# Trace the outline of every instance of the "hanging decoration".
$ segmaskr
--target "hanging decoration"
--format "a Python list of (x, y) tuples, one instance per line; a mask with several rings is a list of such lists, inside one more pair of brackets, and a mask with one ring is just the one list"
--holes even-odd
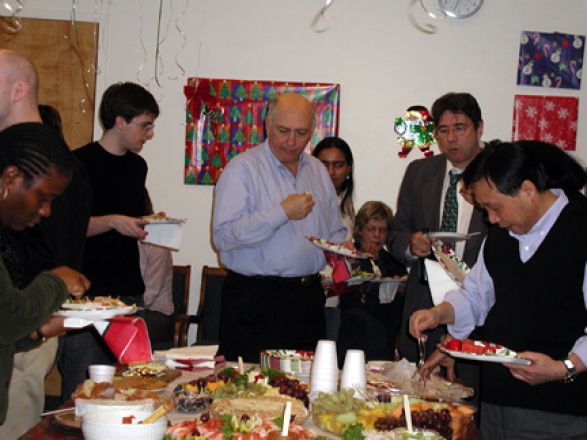
[(418, 6), (425, 12), (426, 16), (434, 20), (443, 20), (446, 18), (446, 14), (440, 9), (432, 10), (426, 5), (425, 0), (411, 0), (408, 9), (408, 19), (411, 24), (417, 29), (424, 33), (429, 34), (433, 34), (437, 32), (438, 28), (434, 24), (430, 23), (421, 23), (416, 17), (415, 11), (419, 12)]
[(576, 143), (578, 108), (578, 98), (574, 97), (522, 95), (516, 95), (514, 102), (513, 129), (512, 140), (538, 140), (554, 144), (563, 150), (574, 151), (576, 147)]
[(416, 147), (427, 157), (432, 156), (433, 152), (430, 148), (435, 141), (434, 136), (434, 125), (427, 109), (422, 106), (411, 106), (402, 117), (396, 117), (394, 125), (394, 132), (398, 135), (397, 140), (401, 149), (398, 153), (399, 158), (406, 158), (413, 148)]
[(318, 33), (322, 33), (328, 30), (328, 26), (318, 26), (323, 19), (326, 23), (334, 18), (326, 16), (326, 12), (331, 6), (334, 0), (325, 0), (325, 3), (318, 12), (313, 19), (310, 26), (314, 32)]
[(3, 0), (2, 5), (6, 10), (8, 12), (7, 16), (1, 16), (0, 21), (2, 25), (2, 29), (6, 32), (14, 34), (20, 31), (22, 27), (22, 22), (20, 19), (19, 14), (23, 8), (23, 4), (21, 0), (13, 0), (15, 1)]
[(521, 35), (517, 81), (518, 85), (552, 88), (559, 88), (580, 89), (585, 45), (585, 35), (523, 31)]
[(184, 90), (186, 98), (186, 149), (184, 169), (184, 180), (185, 184), (214, 185), (228, 161), (238, 154), (264, 141), (265, 137), (264, 124), (268, 101), (278, 95), (288, 93), (300, 93), (315, 104), (317, 118), (315, 131), (309, 145), (308, 152), (324, 137), (338, 135), (338, 125), (340, 89), (338, 84), (261, 81), (197, 78), (189, 78)]

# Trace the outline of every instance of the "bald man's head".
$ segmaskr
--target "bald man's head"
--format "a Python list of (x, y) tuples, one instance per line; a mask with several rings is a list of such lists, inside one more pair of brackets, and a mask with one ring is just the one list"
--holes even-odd
[(11, 50), (4, 49), (0, 49), (0, 130), (17, 123), (28, 122), (40, 122), (40, 117), (37, 109), (38, 101), (38, 75), (34, 64), (26, 57)]

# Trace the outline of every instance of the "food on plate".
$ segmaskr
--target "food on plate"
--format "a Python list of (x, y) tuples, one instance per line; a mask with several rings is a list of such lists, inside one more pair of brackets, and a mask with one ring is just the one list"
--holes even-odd
[(396, 428), (390, 431), (364, 430), (363, 429), (362, 425), (358, 424), (347, 429), (343, 434), (343, 440), (417, 440), (421, 439), (436, 440), (442, 440), (445, 438), (438, 434), (438, 432), (431, 430), (417, 428), (413, 428), (411, 433), (405, 428)]
[(301, 423), (308, 417), (308, 411), (304, 405), (300, 400), (291, 398), (284, 396), (275, 396), (264, 395), (260, 396), (229, 398), (218, 398), (213, 400), (210, 411), (213, 416), (218, 417), (225, 415), (233, 415), (239, 417), (245, 415), (249, 416), (253, 415), (270, 418), (278, 417), (282, 415), (287, 401), (291, 401), (292, 405), (292, 423)]
[(307, 238), (311, 243), (325, 251), (343, 255), (355, 258), (368, 258), (372, 255), (356, 250), (349, 249), (342, 244), (344, 243), (339, 243), (331, 242), (327, 240), (314, 236), (307, 236)]
[(465, 276), (470, 272), (470, 268), (468, 266), (455, 252), (449, 245), (445, 244), (440, 240), (434, 240), (432, 247), (435, 256), (440, 264), (451, 277), (458, 283), (462, 285)]
[(456, 351), (460, 351), (465, 353), (484, 354), (503, 356), (516, 356), (517, 353), (499, 344), (494, 343), (468, 339), (461, 341), (457, 339), (454, 339), (442, 345), (446, 350)]
[(417, 367), (414, 363), (410, 363), (405, 359), (396, 362), (386, 361), (372, 361), (367, 364), (367, 389), (373, 396), (373, 400), (380, 400), (385, 401), (384, 396), (392, 394), (407, 394), (417, 396), (426, 399), (432, 399), (450, 402), (460, 401), (474, 395), (474, 390), (462, 384), (450, 382), (436, 373), (432, 373), (427, 381), (420, 380), (417, 371)]
[(261, 368), (271, 368), (275, 370), (293, 374), (302, 377), (309, 377), (314, 356), (314, 352), (310, 351), (306, 351), (286, 349), (264, 350), (260, 355), (260, 364)]
[(166, 375), (168, 368), (164, 364), (155, 362), (150, 362), (148, 363), (132, 364), (128, 366), (126, 371), (122, 372), (122, 376), (149, 376), (162, 377)]
[(186, 219), (180, 219), (171, 217), (166, 215), (162, 215), (158, 213), (153, 214), (145, 216), (141, 218), (150, 222), (161, 222), (180, 223), (184, 223)]
[(93, 399), (98, 398), (113, 398), (115, 390), (112, 385), (108, 382), (104, 382), (96, 383), (89, 379), (87, 379), (79, 385), (77, 387), (72, 394), (72, 399), (81, 398)]
[(199, 440), (203, 439), (218, 440), (311, 440), (313, 435), (312, 431), (304, 428), (300, 425), (290, 424), (288, 437), (281, 437), (282, 421), (281, 417), (273, 419), (259, 417), (255, 415), (239, 417), (229, 415), (216, 418), (204, 413), (197, 419), (177, 423), (170, 426), (167, 430), (164, 440)]
[[(354, 397), (354, 390), (343, 390), (332, 393), (322, 393), (321, 391), (313, 402), (312, 409), (314, 422), (322, 429), (326, 431), (341, 435), (344, 430), (358, 422), (358, 412), (365, 407), (366, 402)], [(380, 415), (384, 415), (383, 411)]]
[(164, 389), (168, 383), (156, 377), (150, 376), (115, 376), (113, 382), (113, 386), (117, 391), (127, 389), (131, 389), (146, 390), (151, 391)]
[(78, 417), (97, 406), (101, 407), (108, 406), (120, 406), (126, 403), (135, 403), (139, 406), (143, 405), (145, 410), (151, 410), (159, 405), (160, 401), (160, 397), (156, 392), (131, 388), (127, 389), (117, 389), (111, 384), (106, 382), (96, 383), (88, 378), (77, 387), (71, 396), (75, 403), (75, 413)]
[(307, 390), (297, 379), (289, 377), (282, 372), (271, 369), (251, 369), (242, 374), (233, 368), (226, 368), (215, 374), (193, 380), (176, 386), (173, 392), (178, 410), (182, 412), (192, 413), (200, 411), (208, 407), (212, 399), (225, 398), (236, 398), (253, 397), (266, 395), (278, 397), (282, 394), (300, 400), (305, 406), (309, 406)]
[[(475, 411), (471, 406), (451, 403), (435, 403), (420, 401), (421, 402), (410, 403), (412, 422), (414, 427), (426, 429), (434, 429), (444, 438), (452, 440), (459, 440), (464, 439), (469, 429)], [(399, 404), (389, 415), (376, 421), (374, 426), (376, 430), (381, 431), (389, 430), (400, 427), (405, 427), (405, 416), (403, 405)]]
[(62, 306), (62, 308), (74, 308), (81, 307), (89, 309), (110, 309), (115, 308), (130, 307), (125, 303), (118, 298), (114, 298), (110, 296), (97, 296), (93, 298), (87, 298), (75, 299), (72, 297), (68, 298)]
[[(313, 406), (315, 423), (323, 430), (341, 435), (350, 428), (360, 425), (366, 431), (376, 431), (383, 432), (406, 426), (402, 396), (390, 396), (390, 401), (385, 403), (365, 401), (353, 397), (353, 393), (347, 390), (329, 394), (320, 393)], [(463, 439), (469, 428), (475, 410), (467, 405), (451, 403), (429, 402), (415, 398), (410, 398), (410, 402), (413, 425), (418, 428), (435, 430), (446, 438), (452, 440), (459, 440)]]

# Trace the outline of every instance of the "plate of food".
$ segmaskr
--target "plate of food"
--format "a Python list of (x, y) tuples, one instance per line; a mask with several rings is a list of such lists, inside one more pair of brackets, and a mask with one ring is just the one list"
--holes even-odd
[(443, 231), (436, 232), (431, 232), (427, 234), (430, 239), (434, 240), (457, 241), (462, 241), (467, 240), (473, 237), (481, 234), (480, 232), (466, 233), (447, 232)]
[(440, 350), (453, 357), (463, 359), (488, 362), (501, 363), (508, 363), (524, 365), (531, 365), (532, 361), (518, 356), (516, 352), (501, 345), (496, 343), (474, 340), (466, 339), (462, 341), (458, 339), (454, 339), (440, 346)]
[(313, 236), (307, 236), (307, 239), (314, 245), (322, 250), (330, 252), (348, 257), (359, 259), (365, 259), (372, 258), (371, 254), (366, 253), (356, 250), (352, 250), (344, 247), (342, 243), (336, 243), (332, 242)]
[(182, 224), (187, 220), (183, 219), (175, 218), (167, 216), (163, 216), (155, 214), (152, 215), (144, 216), (143, 215), (142, 219), (146, 220), (151, 224)]
[(121, 307), (105, 309), (72, 310), (60, 310), (55, 312), (54, 315), (69, 318), (74, 318), (83, 319), (89, 321), (97, 321), (110, 319), (122, 315), (130, 315), (135, 313), (137, 309), (135, 306), (124, 306), (126, 307)]
[(98, 296), (93, 298), (86, 298), (76, 299), (70, 298), (65, 301), (60, 308), (68, 310), (100, 310), (117, 309), (127, 307), (129, 306), (119, 299), (108, 296)]
[(445, 244), (440, 240), (435, 240), (432, 245), (432, 250), (440, 265), (445, 269), (446, 273), (458, 283), (462, 287), (464, 279), (471, 269), (468, 266), (454, 251), (449, 245)]
[(370, 281), (373, 283), (382, 283), (401, 284), (405, 284), (407, 281), (407, 274), (406, 276), (396, 277), (386, 277), (374, 278)]

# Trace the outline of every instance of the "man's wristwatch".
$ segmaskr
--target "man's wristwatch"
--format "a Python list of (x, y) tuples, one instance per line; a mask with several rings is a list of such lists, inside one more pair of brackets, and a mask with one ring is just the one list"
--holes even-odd
[(39, 327), (37, 330), (36, 328), (37, 340), (41, 342), (41, 343), (45, 343), (47, 339), (45, 335), (44, 335), (40, 329)]
[(561, 382), (566, 383), (572, 383), (575, 379), (577, 376), (577, 374), (575, 366), (572, 360), (568, 357), (564, 358), (562, 361), (567, 371), (566, 375), (561, 380)]

